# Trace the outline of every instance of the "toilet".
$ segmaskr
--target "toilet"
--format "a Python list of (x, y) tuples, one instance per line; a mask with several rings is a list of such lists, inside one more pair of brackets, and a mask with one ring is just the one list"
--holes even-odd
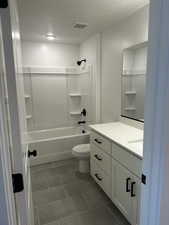
[(80, 174), (81, 173), (88, 173), (90, 168), (90, 164), (89, 160), (90, 156), (90, 144), (82, 144), (80, 145), (76, 145), (78, 146), (73, 147), (72, 151), (72, 155), (75, 157), (79, 160), (78, 165)]

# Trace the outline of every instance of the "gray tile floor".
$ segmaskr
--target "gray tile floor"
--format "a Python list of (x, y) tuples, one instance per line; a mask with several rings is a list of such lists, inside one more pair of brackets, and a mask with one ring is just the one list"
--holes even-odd
[(36, 166), (32, 167), (31, 172), (32, 184), (34, 207), (35, 221), (35, 225), (128, 225), (128, 223), (116, 207), (112, 203), (100, 188), (98, 187), (90, 176), (91, 175), (82, 175), (77, 172), (77, 161), (73, 159), (72, 160), (68, 160)]

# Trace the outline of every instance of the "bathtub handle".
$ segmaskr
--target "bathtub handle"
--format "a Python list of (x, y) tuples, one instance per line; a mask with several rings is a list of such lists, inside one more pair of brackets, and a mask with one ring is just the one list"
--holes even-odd
[(29, 159), (31, 156), (36, 157), (37, 155), (37, 150), (33, 150), (33, 151), (28, 150), (28, 155)]
[(96, 143), (101, 144), (103, 143), (96, 138), (94, 139)]
[(97, 160), (102, 161), (102, 158), (100, 157), (96, 154), (94, 155)]

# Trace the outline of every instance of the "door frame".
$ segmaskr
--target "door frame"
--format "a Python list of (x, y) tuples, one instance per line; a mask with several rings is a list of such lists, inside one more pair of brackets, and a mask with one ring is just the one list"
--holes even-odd
[(169, 188), (169, 177), (168, 173), (169, 169), (169, 28), (168, 24), (169, 18), (169, 0), (151, 0), (150, 5), (150, 15), (149, 38), (149, 50), (148, 54), (147, 77), (146, 91), (145, 112), (144, 148), (143, 173), (147, 177), (146, 185), (142, 184), (141, 191), (142, 192), (141, 199), (141, 208), (140, 225), (164, 225), (168, 224), (169, 218), (169, 196), (168, 192)]
[(0, 71), (0, 179), (1, 177), (0, 182), (1, 183), (0, 188), (0, 197), (1, 207), (0, 214), (1, 222), (3, 222), (3, 224), (12, 225), (17, 225), (16, 212), (14, 196), (13, 192), (12, 177), (12, 170), (11, 166), (12, 164), (10, 154), (10, 145), (9, 141), (7, 123), (6, 108), (5, 103), (6, 105), (5, 86), (5, 78), (6, 74), (3, 55), (4, 53), (2, 36), (2, 32), (1, 19), (0, 17), (0, 44), (1, 42), (0, 51), (0, 55), (3, 57), (0, 60), (1, 67), (2, 71)]
[(2, 107), (2, 102), (0, 102), (0, 198), (1, 206), (1, 211), (0, 215), (1, 221), (3, 224), (10, 225), (17, 225), (16, 212), (14, 196), (13, 192), (12, 179), (11, 180), (12, 171), (10, 165), (11, 165), (10, 154), (8, 147), (6, 142), (8, 138), (4, 132), (6, 129), (4, 125), (4, 119)]
[[(147, 83), (146, 87), (147, 93), (145, 107), (145, 124), (144, 147), (143, 172), (147, 177), (147, 184), (142, 186), (141, 209), (140, 225), (164, 225), (168, 223), (169, 219), (169, 203), (168, 199), (169, 181), (169, 177), (167, 171), (169, 171), (169, 140), (168, 136), (169, 132), (169, 65), (169, 28), (168, 24), (169, 18), (169, 0), (152, 0), (150, 4), (150, 28), (149, 45), (147, 79)], [(6, 174), (3, 169), (4, 178), (3, 181), (5, 186), (7, 183)], [(0, 129), (3, 129), (1, 122)], [(8, 205), (6, 199), (6, 207)], [(2, 157), (0, 162), (2, 164)], [(3, 118), (0, 118), (2, 122)], [(8, 168), (6, 172), (9, 172)], [(11, 213), (11, 219), (12, 217), (12, 211)], [(9, 210), (8, 207), (5, 208)]]
[[(9, 120), (11, 130), (10, 135), (12, 149), (10, 145), (10, 159), (8, 159), (8, 164), (12, 165), (11, 167), (11, 171), (7, 171), (15, 174), (20, 173), (23, 175), (24, 186), (24, 190), (20, 192), (14, 194), (12, 189), (11, 192), (15, 201), (15, 210), (13, 207), (13, 213), (16, 214), (16, 225), (28, 225), (30, 217), (29, 212), (30, 201), (28, 201), (27, 189), (28, 185), (27, 180), (25, 176), (28, 176), (27, 168), (29, 165), (28, 157), (27, 156), (28, 146), (24, 139), (25, 132), (26, 130), (21, 128), (26, 124), (25, 115), (25, 110), (22, 111), (21, 109), (24, 104), (22, 105), (21, 101), (24, 100), (24, 94), (21, 94), (23, 90), (22, 83), (22, 65), (20, 59), (20, 40), (19, 25), (17, 11), (17, 7), (16, 0), (8, 0), (9, 6), (6, 8), (0, 9), (0, 16), (2, 27), (2, 36), (4, 48), (4, 61), (6, 76), (6, 81), (8, 92), (8, 103), (10, 122)], [(6, 186), (7, 180), (4, 174), (4, 183)], [(7, 200), (10, 201), (9, 196), (7, 196)], [(11, 174), (7, 177), (11, 178)], [(8, 208), (9, 213), (11, 213), (9, 210)]]

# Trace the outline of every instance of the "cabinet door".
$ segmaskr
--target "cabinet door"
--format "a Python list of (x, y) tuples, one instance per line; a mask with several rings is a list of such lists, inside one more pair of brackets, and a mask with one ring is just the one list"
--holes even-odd
[(141, 182), (137, 177), (133, 175), (132, 177), (131, 186), (131, 194), (130, 192), (131, 198), (131, 224), (133, 225), (137, 225), (139, 224), (140, 206), (140, 194)]
[(114, 203), (119, 209), (126, 218), (131, 224), (132, 220), (132, 216), (131, 218), (132, 212), (131, 193), (130, 194), (131, 183), (133, 175), (125, 168), (122, 166), (117, 162), (113, 160), (112, 161), (112, 190), (113, 194), (112, 195), (112, 199)]

